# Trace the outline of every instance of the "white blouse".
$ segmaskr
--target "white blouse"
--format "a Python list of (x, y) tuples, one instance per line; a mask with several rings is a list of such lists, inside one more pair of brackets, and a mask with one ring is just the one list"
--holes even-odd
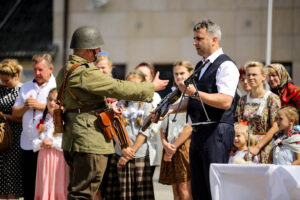
[(35, 138), (34, 138), (32, 142), (33, 150), (35, 152), (40, 150), (41, 148), (40, 144), (44, 139), (48, 138), (52, 140), (53, 144), (52, 143), (52, 148), (54, 148), (60, 151), (62, 151), (61, 145), (62, 143), (62, 134), (60, 133), (55, 137), (53, 136), (54, 132), (54, 126), (53, 119), (50, 114), (47, 114), (44, 124), (44, 131)]

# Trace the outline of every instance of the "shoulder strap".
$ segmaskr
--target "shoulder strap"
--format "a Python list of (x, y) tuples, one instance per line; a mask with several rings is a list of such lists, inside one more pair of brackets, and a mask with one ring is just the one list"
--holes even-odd
[(83, 64), (79, 62), (77, 63), (76, 63), (73, 65), (71, 67), (65, 74), (63, 83), (59, 91), (58, 95), (58, 99), (60, 99), (59, 104), (59, 108), (63, 107), (62, 106), (63, 98), (63, 93), (67, 83), (67, 80), (70, 75), (75, 69), (81, 65)]
[(81, 102), (74, 94), (70, 89), (68, 85), (69, 84), (66, 84), (68, 91), (70, 95), (73, 99), (74, 100), (80, 105), (82, 106), (85, 104)]

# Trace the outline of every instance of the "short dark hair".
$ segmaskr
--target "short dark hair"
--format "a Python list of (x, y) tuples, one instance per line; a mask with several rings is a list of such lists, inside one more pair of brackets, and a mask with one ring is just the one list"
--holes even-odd
[(193, 31), (196, 32), (200, 29), (203, 28), (205, 28), (207, 33), (210, 35), (215, 36), (217, 37), (220, 42), (221, 38), (221, 31), (220, 26), (208, 19), (207, 20), (203, 20), (199, 22), (195, 25), (194, 24)]

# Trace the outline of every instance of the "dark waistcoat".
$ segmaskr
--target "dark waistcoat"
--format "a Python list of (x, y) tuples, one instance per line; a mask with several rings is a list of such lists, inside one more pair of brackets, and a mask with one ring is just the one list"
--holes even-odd
[[(216, 82), (216, 74), (218, 69), (223, 62), (228, 61), (232, 61), (226, 54), (222, 54), (208, 67), (202, 76), (200, 80), (196, 76), (196, 83), (198, 90), (208, 93), (218, 93)], [(210, 119), (213, 121), (231, 124), (235, 123), (234, 122), (234, 114), (238, 98), (237, 92), (235, 95), (231, 106), (229, 110), (220, 109), (204, 104), (205, 108)], [(187, 113), (190, 117), (193, 123), (202, 122), (206, 122), (207, 120), (202, 106), (200, 101), (190, 97), (188, 101), (187, 109)], [(201, 66), (202, 62), (201, 60), (197, 65), (196, 68)]]

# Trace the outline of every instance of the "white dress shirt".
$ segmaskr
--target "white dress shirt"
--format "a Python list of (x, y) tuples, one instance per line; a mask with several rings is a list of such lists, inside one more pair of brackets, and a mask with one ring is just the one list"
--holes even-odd
[[(51, 76), (49, 80), (41, 86), (39, 87), (37, 83), (35, 81), (31, 81), (24, 83), (21, 87), (19, 95), (16, 100), (14, 106), (22, 106), (26, 103), (25, 102), (30, 96), (38, 101), (39, 103), (46, 104), (47, 100), (48, 94), (51, 89), (56, 87), (56, 83), (55, 78), (51, 73)], [(39, 122), (42, 117), (42, 115), (43, 111), (32, 109), (28, 109), (24, 114), (22, 120), (22, 125), (23, 129), (21, 135), (20, 144), (22, 149), (25, 150), (32, 150), (32, 140), (38, 136), (38, 129), (36, 129), (36, 126)]]
[[(218, 93), (221, 93), (234, 97), (237, 87), (239, 79), (239, 73), (238, 69), (235, 64), (231, 61), (224, 61), (220, 66), (217, 71), (216, 78), (216, 83), (218, 91)], [(199, 79), (200, 79), (206, 70), (220, 55), (224, 54), (222, 48), (220, 48), (212, 54), (206, 59), (202, 59), (203, 63), (208, 59), (210, 61), (203, 68), (200, 73)]]

